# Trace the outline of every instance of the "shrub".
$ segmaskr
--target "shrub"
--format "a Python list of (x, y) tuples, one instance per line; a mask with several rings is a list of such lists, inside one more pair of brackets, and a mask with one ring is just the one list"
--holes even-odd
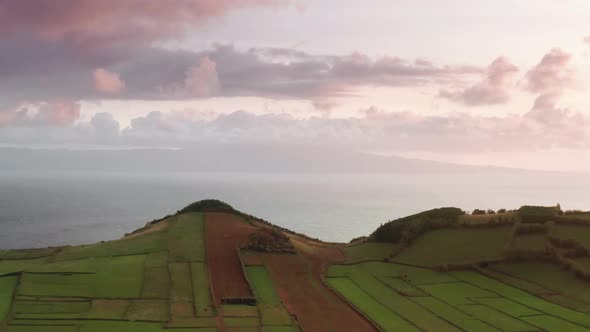
[(499, 214), (503, 214), (507, 212), (508, 211), (504, 208), (500, 209), (496, 212)]
[(474, 209), (472, 212), (473, 215), (485, 215), (486, 213), (486, 211), (481, 209)]

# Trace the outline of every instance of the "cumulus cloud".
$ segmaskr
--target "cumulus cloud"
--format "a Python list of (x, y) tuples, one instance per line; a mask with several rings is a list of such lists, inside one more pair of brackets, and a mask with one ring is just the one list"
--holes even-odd
[(512, 77), (518, 72), (518, 68), (505, 57), (499, 57), (492, 62), (487, 69), (485, 77), (481, 82), (462, 90), (452, 91), (442, 89), (439, 94), (442, 97), (470, 106), (487, 105), (500, 104), (508, 102), (510, 98), (509, 84)]
[(92, 73), (93, 77), (94, 85), (97, 91), (104, 93), (111, 94), (115, 94), (120, 92), (125, 89), (125, 82), (121, 79), (119, 74), (106, 70), (102, 68), (97, 68)]
[(207, 57), (202, 57), (197, 65), (188, 68), (185, 73), (185, 77), (183, 83), (175, 83), (158, 89), (163, 98), (179, 98), (202, 97), (210, 97), (215, 95), (220, 88), (220, 83), (216, 63)]
[(561, 50), (562, 49), (555, 48), (542, 57), (540, 62), (535, 66), (526, 74), (527, 86), (528, 90), (535, 93), (555, 93), (563, 91), (564, 89), (573, 87), (574, 83), (574, 72), (570, 67), (570, 63), (572, 55)]
[(52, 111), (42, 116), (18, 113), (22, 120), (0, 130), (0, 143), (47, 144), (105, 144), (109, 146), (158, 147), (189, 147), (201, 144), (283, 144), (305, 144), (366, 151), (460, 153), (492, 151), (528, 151), (532, 149), (565, 148), (588, 149), (590, 145), (588, 118), (582, 114), (557, 106), (557, 99), (541, 97), (531, 110), (521, 115), (493, 116), (482, 116), (470, 113), (456, 113), (449, 115), (425, 115), (414, 112), (390, 112), (374, 107), (359, 111), (359, 115), (345, 118), (317, 116), (302, 118), (286, 113), (274, 113), (258, 114), (242, 110), (210, 117), (202, 117), (189, 112), (154, 112), (132, 119), (128, 127), (122, 128), (110, 113), (98, 113), (88, 122), (72, 121), (73, 116), (62, 116), (73, 113)]
[(22, 105), (12, 109), (0, 112), (0, 125), (7, 126), (42, 126), (65, 127), (72, 125), (80, 118), (80, 104), (69, 100), (55, 100), (53, 101), (40, 103), (36, 104)]

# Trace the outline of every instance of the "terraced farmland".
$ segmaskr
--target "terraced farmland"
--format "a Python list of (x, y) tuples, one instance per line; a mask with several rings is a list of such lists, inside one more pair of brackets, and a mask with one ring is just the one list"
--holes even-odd
[(576, 311), (564, 308), (508, 285), (472, 271), (444, 273), (434, 272), (427, 269), (419, 269), (392, 263), (381, 263), (378, 270), (365, 264), (333, 266), (328, 272), (327, 282), (331, 287), (385, 331), (541, 331), (590, 331), (590, 316)]
[[(0, 332), (150, 332), (163, 331), (196, 332), (222, 331), (235, 332), (357, 331), (446, 332), (472, 331), (479, 332), (590, 331), (590, 280), (584, 272), (590, 265), (590, 253), (586, 248), (590, 227), (576, 220), (570, 225), (567, 218), (551, 224), (555, 208), (526, 207), (528, 224), (523, 224), (518, 211), (501, 216), (464, 216), (459, 208), (442, 208), (401, 219), (400, 224), (383, 226), (379, 233), (380, 242), (371, 236), (358, 239), (350, 244), (325, 243), (282, 229), (275, 228), (280, 246), (259, 235), (267, 234), (272, 225), (234, 210), (221, 202), (205, 201), (192, 204), (180, 213), (152, 223), (122, 239), (89, 245), (0, 252)], [(294, 249), (286, 251), (273, 249), (288, 246)], [(260, 247), (251, 245), (262, 240)]]

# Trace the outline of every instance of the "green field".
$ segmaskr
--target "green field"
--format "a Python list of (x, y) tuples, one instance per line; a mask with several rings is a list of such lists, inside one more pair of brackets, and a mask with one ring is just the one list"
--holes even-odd
[(421, 236), (411, 245), (394, 258), (395, 261), (405, 263), (427, 266), (433, 266), (445, 264), (451, 264), (466, 263), (493, 259), (501, 256), (502, 251), (511, 238), (511, 227), (508, 226), (486, 229), (443, 229), (431, 231)]
[(387, 258), (397, 249), (397, 245), (386, 243), (368, 242), (364, 242), (364, 243), (348, 245), (343, 249), (348, 263), (353, 263), (367, 261), (381, 261), (385, 258)]
[(258, 302), (258, 306), (261, 317), (261, 323), (264, 328), (279, 326), (293, 326), (294, 324), (292, 318), (283, 305), (280, 297), (275, 289), (271, 278), (267, 270), (264, 266), (246, 266), (246, 274)]
[[(385, 331), (526, 331), (537, 331), (545, 325), (565, 331), (575, 326), (582, 332), (590, 326), (590, 315), (572, 310), (547, 301), (506, 284), (472, 271), (443, 273), (395, 264), (387, 264), (391, 267), (364, 264), (332, 266), (329, 271), (327, 281), (331, 287)], [(383, 276), (388, 270), (391, 276)], [(542, 318), (535, 320), (536, 316), (552, 318)], [(438, 274), (438, 279), (432, 276)]]
[(548, 243), (548, 237), (544, 234), (522, 234), (514, 237), (514, 238), (511, 244), (511, 249), (520, 250), (525, 250), (544, 251)]
[(590, 250), (590, 226), (574, 225), (565, 225), (559, 224), (554, 227), (553, 235), (561, 239), (571, 239), (576, 241), (586, 248), (586, 249)]
[(564, 270), (555, 264), (540, 262), (520, 262), (516, 264), (504, 263), (506, 264), (494, 264), (492, 268), (507, 274), (539, 285), (545, 288), (553, 290), (562, 294), (590, 304), (590, 288), (588, 282), (582, 279), (576, 277), (573, 273)]
[[(168, 331), (168, 326), (178, 325), (177, 332), (199, 332), (216, 331), (216, 321), (199, 319), (195, 316), (216, 316), (211, 299), (206, 258), (204, 218), (199, 212), (171, 218), (155, 231), (135, 235), (119, 240), (81, 246), (29, 250), (1, 251), (0, 276), (15, 273), (19, 276), (0, 277), (0, 322), (11, 315), (7, 326), (0, 328), (1, 332), (20, 331), (67, 331), (108, 332), (112, 331), (133, 332)], [(17, 300), (12, 302), (14, 292)]]
[(17, 285), (18, 279), (17, 277), (2, 277), (0, 280), (0, 327), (3, 321), (7, 318), (11, 311), (11, 308), (13, 297), (14, 292)]

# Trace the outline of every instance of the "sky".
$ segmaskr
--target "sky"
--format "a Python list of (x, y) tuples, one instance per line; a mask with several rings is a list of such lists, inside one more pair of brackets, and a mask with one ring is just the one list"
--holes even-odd
[(590, 165), (590, 51), (590, 3), (584, 0), (490, 1), (469, 0), (219, 0), (1, 0), (0, 5), (0, 146), (88, 149), (157, 148), (183, 148), (205, 144), (300, 144), (458, 163), (556, 170), (587, 170)]

